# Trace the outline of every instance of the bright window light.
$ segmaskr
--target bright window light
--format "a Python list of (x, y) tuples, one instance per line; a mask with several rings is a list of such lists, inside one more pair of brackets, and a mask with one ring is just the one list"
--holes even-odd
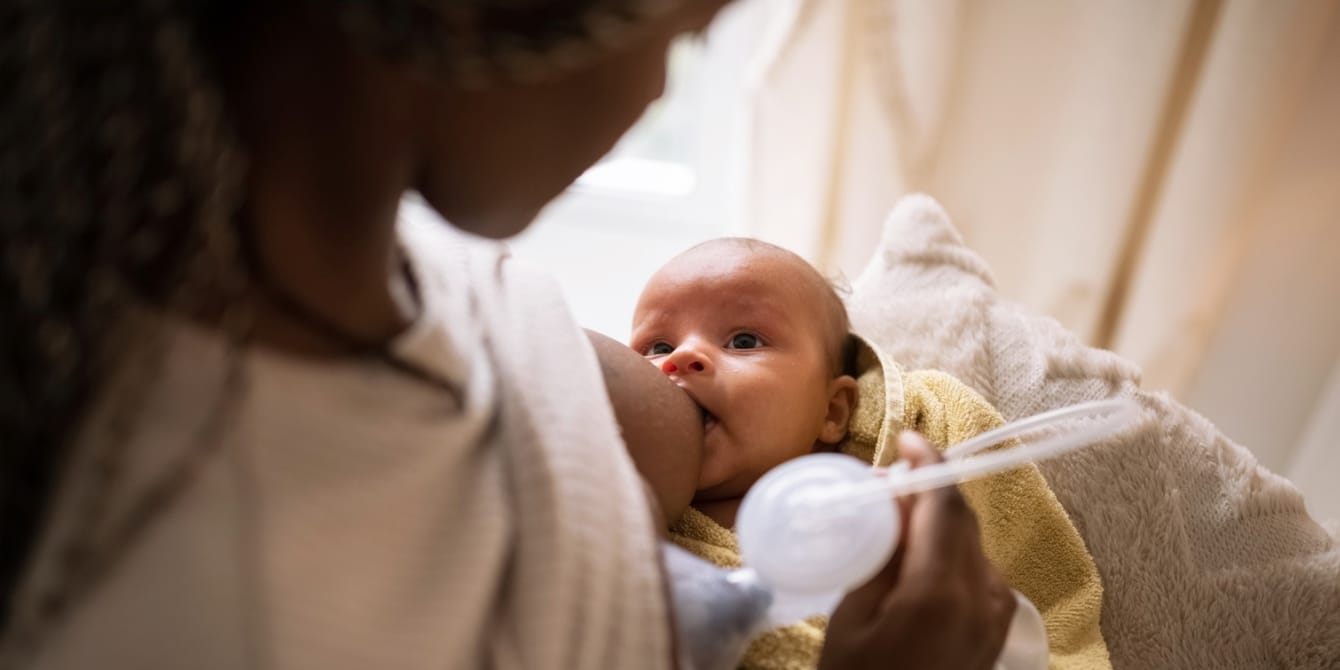
[(704, 40), (679, 40), (669, 54), (666, 92), (603, 161), (592, 167), (524, 233), (512, 242), (514, 255), (549, 271), (557, 278), (580, 325), (625, 340), (639, 290), (655, 269), (694, 243), (739, 231), (743, 184), (745, 71), (750, 36), (757, 33), (745, 20), (741, 8), (759, 0), (742, 0), (726, 10)]
[(603, 161), (585, 172), (576, 182), (577, 186), (584, 189), (593, 189), (637, 195), (673, 198), (682, 198), (693, 194), (696, 183), (696, 174), (693, 168), (687, 164), (631, 157), (623, 157)]

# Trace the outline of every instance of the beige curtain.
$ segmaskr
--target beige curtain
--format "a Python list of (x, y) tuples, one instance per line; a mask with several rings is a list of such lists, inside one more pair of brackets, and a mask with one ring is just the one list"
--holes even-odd
[(1317, 515), (1340, 518), (1340, 495), (1309, 477), (1315, 463), (1337, 461), (1340, 437), (1317, 435), (1340, 411), (1334, 370), (1340, 370), (1340, 1), (1115, 0), (1080, 2), (1032, 0), (774, 0), (767, 31), (779, 37), (754, 70), (748, 231), (796, 249), (822, 266), (854, 276), (870, 256), (885, 212), (902, 193), (924, 190), (942, 201), (971, 244), (992, 263), (1001, 294), (1059, 319), (1092, 343), (1116, 350), (1143, 366), (1147, 387), (1165, 388), (1215, 421), (1269, 466), (1300, 481)]

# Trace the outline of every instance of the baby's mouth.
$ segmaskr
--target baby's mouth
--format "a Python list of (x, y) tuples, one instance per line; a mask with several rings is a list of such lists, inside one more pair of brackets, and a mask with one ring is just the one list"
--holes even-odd
[(699, 408), (702, 416), (704, 433), (708, 432), (711, 429), (716, 426), (718, 422), (717, 417), (704, 407), (700, 405)]

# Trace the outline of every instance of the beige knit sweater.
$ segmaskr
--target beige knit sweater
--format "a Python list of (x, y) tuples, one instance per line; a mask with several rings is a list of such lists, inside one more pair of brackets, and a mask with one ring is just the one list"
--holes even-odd
[[(472, 241), (437, 226), (401, 224), (426, 308), (422, 319), (394, 345), (401, 355), (465, 386), (465, 409), (454, 408), (449, 396), (374, 362), (321, 363), (254, 349), (244, 356), (245, 386), (217, 449), (191, 485), (115, 563), (111, 574), (43, 634), (23, 665), (44, 668), (658, 668), (670, 665), (670, 646), (655, 532), (639, 480), (624, 452), (592, 352), (551, 281), (520, 269), (497, 244)], [(226, 361), (219, 337), (181, 324), (171, 324), (162, 364), (131, 427), (129, 480), (109, 501), (113, 518), (191, 446), (215, 402)], [(23, 588), (19, 618), (30, 615), (54, 579), (54, 559), (87, 486), (79, 466), (107, 442), (104, 411), (90, 425)]]

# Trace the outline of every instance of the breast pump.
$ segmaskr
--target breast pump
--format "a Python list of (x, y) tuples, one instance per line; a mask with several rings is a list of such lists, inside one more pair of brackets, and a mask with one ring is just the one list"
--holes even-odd
[[(665, 557), (671, 580), (682, 658), (696, 670), (734, 667), (752, 636), (770, 628), (795, 623), (814, 615), (829, 615), (846, 593), (870, 579), (891, 557), (900, 537), (900, 516), (891, 499), (978, 479), (1090, 445), (1130, 425), (1138, 415), (1138, 404), (1128, 399), (1110, 399), (1070, 406), (1016, 421), (948, 448), (943, 462), (911, 470), (904, 461), (880, 473), (854, 458), (837, 454), (816, 454), (789, 461), (765, 474), (747, 493), (736, 517), (736, 530), (745, 568), (722, 570), (668, 544)], [(1018, 605), (997, 669), (1030, 670), (1047, 668), (1047, 642), (1040, 615), (1028, 600), (1017, 594)], [(1019, 439), (1023, 445), (978, 453), (1010, 439)]]

